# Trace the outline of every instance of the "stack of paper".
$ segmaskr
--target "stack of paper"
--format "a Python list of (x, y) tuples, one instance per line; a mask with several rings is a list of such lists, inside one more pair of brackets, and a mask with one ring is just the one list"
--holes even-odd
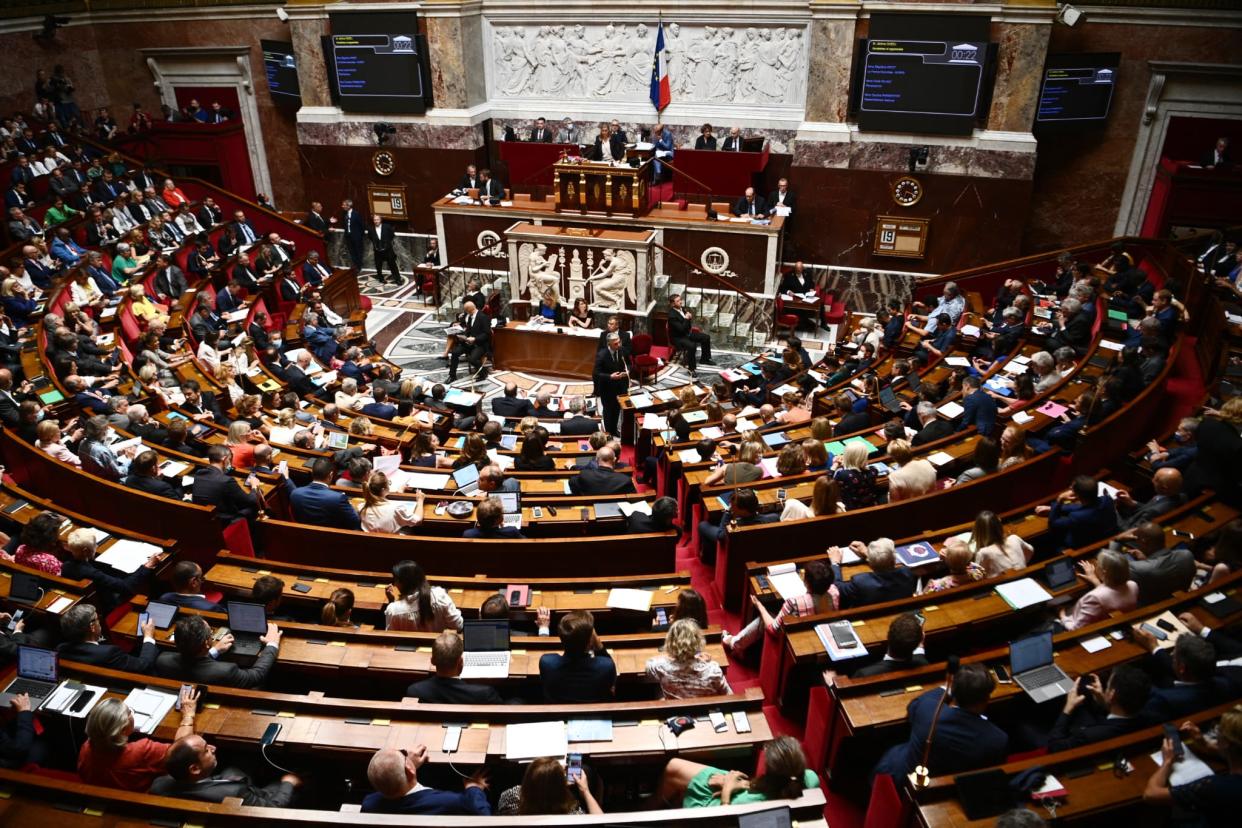
[(565, 721), (550, 721), (513, 724), (506, 725), (506, 758), (512, 761), (520, 761), (543, 757), (564, 758), (568, 751), (568, 741)]
[(949, 454), (943, 451), (938, 451), (927, 457), (927, 460), (934, 466), (938, 468), (952, 462), (954, 458)]
[(124, 700), (124, 704), (133, 712), (135, 730), (142, 733), (150, 734), (157, 728), (164, 718), (173, 709), (178, 695), (147, 688), (134, 688)]
[(708, 426), (700, 429), (700, 432), (703, 438), (716, 440), (723, 437), (724, 433), (721, 427), (714, 426)]
[(947, 418), (952, 419), (961, 415), (964, 411), (963, 406), (955, 401), (951, 401), (938, 407), (936, 410)]
[(569, 719), (567, 726), (567, 738), (569, 742), (611, 742), (613, 738), (613, 723), (611, 719)]
[(969, 324), (963, 326), (959, 329), (959, 333), (964, 337), (972, 337), (976, 338), (980, 336), (981, 330), (978, 326)]
[(803, 579), (798, 575), (796, 565), (791, 562), (768, 567), (768, 580), (772, 587), (780, 596), (784, 600), (789, 600), (806, 594), (807, 590)]
[(959, 367), (970, 367), (971, 364), (968, 358), (956, 356), (950, 356), (945, 358), (945, 362), (950, 366)]
[[(855, 632), (849, 621), (838, 621), (818, 625), (814, 628), (825, 650), (829, 654), (831, 661), (839, 661), (866, 656), (868, 652)], [(838, 644), (835, 640), (832, 633), (834, 629), (845, 638), (852, 639), (848, 644)]]
[(1002, 369), (1005, 373), (1016, 375), (1026, 373), (1028, 369), (1028, 365), (1011, 360), (1004, 365)]
[(639, 409), (649, 407), (653, 404), (654, 400), (649, 394), (643, 393), (631, 395), (629, 399), (634, 408)]
[(124, 539), (117, 539), (109, 548), (98, 556), (97, 561), (127, 574), (135, 572), (152, 556), (161, 552), (161, 548), (147, 543)]
[(649, 612), (652, 603), (653, 593), (647, 590), (627, 588), (612, 588), (608, 595), (606, 606), (613, 609), (621, 609), (642, 612)]
[(762, 458), (759, 464), (764, 472), (764, 476), (770, 478), (780, 477), (781, 475), (776, 466), (777, 462), (777, 458), (771, 457)]
[[(43, 711), (56, 712), (71, 718), (85, 718), (107, 691), (106, 687), (90, 685), (83, 685), (76, 682), (65, 681), (60, 684), (42, 704), (39, 709)], [(83, 691), (92, 696), (76, 712), (70, 709)]]
[(655, 413), (647, 413), (643, 415), (641, 426), (644, 429), (655, 431), (662, 431), (666, 429), (668, 422), (666, 417)]
[(1051, 600), (1052, 596), (1037, 582), (1029, 577), (998, 585), (995, 590), (1014, 610), (1018, 610)]

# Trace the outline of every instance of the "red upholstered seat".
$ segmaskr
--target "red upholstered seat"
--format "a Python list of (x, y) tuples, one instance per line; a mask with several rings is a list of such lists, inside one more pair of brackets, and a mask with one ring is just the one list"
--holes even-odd
[(894, 783), (893, 778), (885, 773), (876, 776), (873, 786), (864, 824), (864, 828), (902, 828), (909, 823), (911, 811), (910, 803), (902, 794)]
[(640, 383), (649, 375), (654, 375), (659, 371), (660, 359), (652, 354), (652, 337), (648, 334), (637, 334), (632, 337), (631, 343), (632, 355), (632, 362), (638, 375), (637, 378)]

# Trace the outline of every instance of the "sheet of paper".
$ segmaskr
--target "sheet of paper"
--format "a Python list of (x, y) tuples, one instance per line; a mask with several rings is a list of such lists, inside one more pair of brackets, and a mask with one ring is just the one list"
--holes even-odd
[(1112, 646), (1108, 639), (1103, 636), (1096, 636), (1081, 642), (1082, 647), (1089, 653), (1095, 653)]
[(506, 725), (505, 739), (506, 749), (506, 758), (512, 761), (518, 761), (543, 757), (564, 758), (568, 750), (568, 743), (566, 725), (565, 721), (549, 721), (512, 724)]
[(161, 552), (161, 548), (151, 544), (125, 539), (117, 539), (110, 547), (98, 556), (98, 561), (128, 574), (135, 572), (152, 556)]
[(943, 451), (938, 451), (927, 457), (928, 461), (938, 468), (952, 462), (954, 458), (949, 454)]
[(847, 626), (843, 628), (848, 629), (853, 639), (852, 643), (843, 647), (838, 645), (833, 638), (830, 624), (826, 623), (815, 626), (815, 630), (831, 660), (838, 661), (866, 656), (868, 651), (851, 627)]
[(177, 699), (175, 694), (156, 691), (148, 688), (135, 688), (124, 700), (125, 705), (131, 709), (134, 719), (135, 731), (150, 734), (157, 728), (169, 711), (173, 709)]
[(168, 477), (177, 477), (183, 475), (186, 471), (190, 469), (190, 464), (177, 461), (168, 461), (160, 466), (160, 475)]
[(783, 217), (788, 217), (792, 211), (790, 207), (782, 204), (776, 204), (773, 209), (775, 215)]
[(955, 418), (961, 415), (964, 411), (963, 406), (955, 401), (951, 401), (938, 407), (937, 411), (949, 419)]
[(995, 590), (1015, 611), (1023, 608), (1051, 600), (1052, 596), (1038, 583), (1030, 578), (1023, 578), (1015, 581), (998, 585)]
[(648, 515), (652, 514), (651, 504), (646, 501), (639, 501), (635, 502), (622, 502), (617, 504), (622, 514), (628, 517), (636, 513)]
[(1107, 340), (1101, 340), (1099, 343), (1099, 347), (1109, 350), (1116, 351), (1120, 351), (1124, 349), (1124, 343)]
[(648, 612), (652, 604), (653, 593), (647, 590), (627, 588), (614, 588), (610, 590), (606, 604), (609, 608)]
[(1033, 415), (1023, 411), (1017, 411), (1012, 414), (1012, 420), (1017, 424), (1021, 425), (1031, 421), (1034, 419)]
[(650, 394), (642, 394), (630, 395), (630, 403), (637, 409), (649, 407), (653, 404), (654, 401)]
[(842, 564), (845, 565), (855, 564), (861, 562), (861, 557), (848, 547), (841, 547), (842, 559)]
[(679, 458), (682, 463), (692, 463), (690, 464), (701, 462), (701, 458), (697, 449), (682, 449), (677, 452)]
[(769, 576), (769, 582), (783, 600), (787, 600), (805, 595), (807, 590), (803, 579), (795, 572), (784, 572)]
[(700, 433), (703, 438), (712, 439), (714, 440), (723, 437), (724, 433), (721, 427), (713, 426), (708, 426), (700, 429)]
[(68, 609), (74, 603), (74, 599), (68, 596), (61, 596), (49, 605), (46, 611), (53, 614), (58, 614)]
[(971, 364), (968, 358), (956, 356), (950, 356), (945, 358), (945, 362), (950, 366), (959, 367), (970, 367)]
[(1026, 373), (1029, 369), (1029, 365), (1013, 361), (1007, 361), (1003, 367), (1003, 372), (1015, 375)]
[(427, 490), (436, 490), (445, 489), (449, 484), (449, 475), (445, 474), (423, 473), (414, 472), (416, 473), (406, 473), (405, 484), (407, 488)]
[(981, 333), (981, 329), (977, 326), (968, 324), (969, 325), (963, 325), (959, 330), (960, 334), (965, 337), (979, 337)]
[[(1176, 760), (1168, 781), (1170, 787), (1188, 784), (1213, 775), (1214, 771), (1188, 748), (1184, 746), (1184, 757), (1180, 760)], [(1163, 764), (1163, 754), (1158, 750), (1151, 754), (1151, 758), (1158, 768)]]
[(668, 425), (667, 417), (653, 413), (645, 413), (641, 424), (641, 428), (654, 431), (662, 431), (666, 429)]
[(1010, 361), (1021, 364), (1028, 364), (1030, 361), (1030, 357), (1022, 354), (1020, 354), (1013, 357)]
[[(107, 691), (106, 687), (85, 684), (79, 687), (71, 688), (66, 686), (67, 682), (62, 682), (44, 702), (39, 709), (43, 711), (53, 711), (70, 718), (77, 718), (84, 719), (101, 699)], [(91, 692), (91, 698), (78, 711), (71, 711), (69, 708), (82, 690)]]
[(776, 466), (777, 458), (771, 457), (761, 459), (760, 465), (765, 473), (765, 477), (775, 478), (781, 476)]
[(394, 454), (390, 455), (380, 455), (373, 458), (373, 471), (382, 472), (389, 476), (400, 468), (401, 458), (401, 454)]
[(654, 398), (663, 402), (669, 402), (677, 399), (677, 393), (670, 389), (662, 389), (654, 393)]
[(569, 742), (611, 742), (613, 738), (613, 723), (611, 719), (570, 719), (567, 724), (567, 738)]

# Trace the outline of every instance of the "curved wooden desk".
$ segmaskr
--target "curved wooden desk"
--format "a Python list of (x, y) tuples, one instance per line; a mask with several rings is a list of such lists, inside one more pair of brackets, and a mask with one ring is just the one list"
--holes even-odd
[(496, 328), (493, 332), (494, 345), (493, 360), (495, 368), (584, 380), (591, 380), (598, 346), (598, 331), (591, 337), (561, 333), (554, 326), (544, 330), (533, 330), (525, 327), (525, 323), (510, 322), (507, 326)]

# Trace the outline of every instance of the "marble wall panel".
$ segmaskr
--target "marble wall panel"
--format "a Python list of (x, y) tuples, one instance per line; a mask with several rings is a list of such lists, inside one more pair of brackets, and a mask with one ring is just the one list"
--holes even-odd
[(322, 19), (293, 18), (288, 25), (298, 70), (299, 86), (303, 105), (317, 107), (331, 106), (331, 96), (326, 64), (323, 55), (321, 37), (328, 33), (327, 21)]
[(446, 17), (431, 17), (424, 20), (429, 49), (434, 58), (431, 62), (431, 80), (434, 103), (437, 108), (466, 108), (470, 102), (466, 86), (467, 75), (463, 41), (463, 28), (460, 18)]
[(993, 36), (999, 43), (997, 69), (987, 127), (992, 130), (1022, 132), (1029, 131), (1037, 108), (1044, 62), (1051, 25), (1000, 23), (993, 25)]
[(848, 108), (849, 84), (855, 41), (855, 20), (813, 20), (811, 27), (811, 55), (808, 67), (806, 111), (806, 121), (842, 123), (846, 120)]

